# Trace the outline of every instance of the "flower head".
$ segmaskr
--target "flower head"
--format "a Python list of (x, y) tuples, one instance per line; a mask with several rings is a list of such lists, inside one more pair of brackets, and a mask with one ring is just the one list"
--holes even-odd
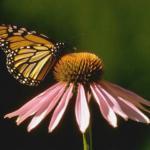
[(94, 54), (88, 53), (74, 53), (63, 56), (54, 67), (54, 76), (57, 82), (57, 83), (34, 98), (28, 102), (19, 109), (13, 112), (6, 115), (5, 117), (10, 118), (18, 116), (16, 121), (18, 125), (20, 124), (29, 117), (34, 116), (28, 126), (28, 131), (30, 131), (38, 125), (48, 114), (52, 112), (52, 117), (48, 128), (51, 133), (57, 126), (62, 118), (69, 103), (72, 99), (73, 94), (76, 94), (75, 105), (75, 115), (77, 123), (81, 132), (84, 133), (89, 126), (90, 118), (89, 103), (92, 95), (98, 105), (101, 113), (104, 118), (108, 121), (108, 123), (114, 127), (117, 127), (117, 118), (116, 114), (120, 116), (126, 120), (131, 119), (140, 122), (146, 123), (150, 123), (149, 119), (142, 111), (150, 112), (145, 106), (150, 107), (150, 102), (145, 100), (141, 97), (136, 94), (121, 87), (104, 80), (102, 80), (103, 70), (103, 64), (101, 59)]

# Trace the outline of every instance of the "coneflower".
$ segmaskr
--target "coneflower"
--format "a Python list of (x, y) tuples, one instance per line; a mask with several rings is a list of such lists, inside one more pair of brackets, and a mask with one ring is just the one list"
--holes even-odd
[(18, 116), (16, 121), (18, 125), (20, 124), (29, 117), (34, 116), (28, 126), (28, 131), (30, 131), (38, 125), (47, 115), (53, 111), (52, 117), (48, 129), (51, 133), (57, 126), (62, 118), (69, 103), (72, 99), (73, 94), (76, 94), (75, 105), (75, 113), (76, 121), (78, 125), (81, 132), (85, 133), (88, 127), (90, 122), (90, 118), (89, 103), (92, 97), (98, 105), (101, 113), (105, 120), (113, 127), (117, 127), (117, 114), (126, 120), (131, 119), (135, 121), (149, 124), (150, 120), (142, 111), (150, 112), (145, 106), (150, 106), (150, 102), (146, 100), (134, 93), (123, 88), (119, 86), (109, 82), (102, 79), (103, 71), (103, 64), (101, 59), (94, 54), (89, 53), (85, 52), (79, 53), (73, 53), (63, 56), (54, 67), (54, 76), (57, 82), (57, 83), (34, 98), (17, 110), (13, 112), (6, 115), (5, 118), (10, 118)]

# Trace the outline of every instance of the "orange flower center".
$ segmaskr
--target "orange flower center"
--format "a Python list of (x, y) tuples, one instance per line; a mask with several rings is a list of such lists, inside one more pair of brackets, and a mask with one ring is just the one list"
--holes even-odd
[(81, 82), (79, 83), (87, 84), (87, 83), (96, 81), (100, 80), (103, 72), (103, 67), (102, 60), (94, 54), (89, 53), (85, 52), (80, 52), (82, 53), (73, 53), (66, 55), (63, 56), (57, 63), (54, 68), (54, 76), (57, 81), (72, 82), (76, 83)]

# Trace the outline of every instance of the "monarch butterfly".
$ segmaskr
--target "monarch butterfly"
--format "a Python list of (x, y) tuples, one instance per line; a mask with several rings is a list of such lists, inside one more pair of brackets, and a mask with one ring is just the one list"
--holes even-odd
[(48, 71), (52, 68), (57, 59), (61, 54), (64, 46), (64, 43), (55, 42), (46, 36), (42, 34), (37, 34), (36, 31), (30, 31), (26, 28), (12, 25), (0, 25), (0, 47), (6, 54), (6, 63), (8, 70), (13, 76), (15, 78), (21, 83), (27, 85), (32, 86), (36, 86), (41, 82), (39, 81), (43, 80)]

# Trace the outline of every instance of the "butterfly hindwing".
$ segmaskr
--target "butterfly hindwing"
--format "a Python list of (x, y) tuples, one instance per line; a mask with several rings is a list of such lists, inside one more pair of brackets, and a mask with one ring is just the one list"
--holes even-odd
[(37, 46), (36, 44), (36, 46), (20, 48), (14, 52), (7, 55), (7, 67), (9, 72), (20, 82), (24, 84), (32, 86), (37, 85), (38, 85), (40, 81), (44, 78), (47, 72), (52, 66), (55, 61), (55, 57), (53, 56), (52, 58), (53, 52), (51, 51), (49, 51), (48, 47), (42, 46)]
[(57, 59), (57, 58), (60, 53), (59, 49), (60, 50), (63, 45), (63, 43), (55, 43), (44, 35), (38, 34), (34, 31), (28, 31), (26, 28), (8, 25), (8, 26), (4, 25), (0, 26), (0, 46), (6, 54), (7, 62), (7, 66), (8, 70), (20, 83), (25, 84), (31, 86), (35, 86), (39, 84), (41, 80), (43, 80), (48, 71), (53, 67), (53, 65)]

